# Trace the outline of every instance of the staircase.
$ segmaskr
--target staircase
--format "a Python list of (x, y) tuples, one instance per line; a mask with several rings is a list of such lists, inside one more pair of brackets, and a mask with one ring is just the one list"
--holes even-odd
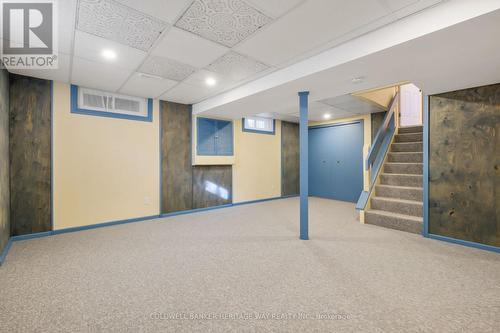
[(371, 200), (371, 208), (365, 212), (365, 223), (419, 234), (422, 232), (423, 220), (422, 176), (423, 170), (423, 145), (422, 141), (423, 133), (422, 126), (399, 128), (398, 134), (396, 135), (388, 153), (387, 159), (379, 176), (379, 181), (375, 186), (375, 193)]

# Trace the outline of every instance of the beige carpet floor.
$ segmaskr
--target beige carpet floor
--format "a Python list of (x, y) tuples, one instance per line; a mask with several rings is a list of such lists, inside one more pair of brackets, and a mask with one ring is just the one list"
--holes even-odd
[(0, 332), (399, 332), (498, 332), (500, 325), (500, 255), (493, 253), (428, 239), (416, 235), (357, 223), (353, 204), (313, 198), (310, 202), (310, 241), (298, 241), (298, 197), (175, 217), (66, 234), (14, 243), (5, 263), (0, 269)]

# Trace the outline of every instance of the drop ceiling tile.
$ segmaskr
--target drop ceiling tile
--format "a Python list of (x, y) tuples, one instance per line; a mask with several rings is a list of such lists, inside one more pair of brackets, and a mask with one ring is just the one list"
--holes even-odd
[[(97, 62), (130, 69), (135, 69), (143, 62), (147, 55), (147, 53), (131, 47), (93, 35), (80, 31), (76, 31), (75, 38), (74, 55), (78, 57)], [(112, 50), (117, 53), (117, 58), (114, 60), (108, 60), (102, 57), (101, 52), (106, 49)]]
[(222, 44), (226, 46), (231, 47), (237, 44), (271, 21), (271, 19), (257, 10), (249, 6), (241, 0), (195, 0), (193, 3), (175, 25), (180, 28), (194, 33), (203, 37)]
[(246, 78), (263, 71), (269, 68), (268, 66), (260, 62), (254, 60), (246, 56), (237, 53), (233, 51), (231, 51), (226, 54), (207, 67), (209, 70), (223, 75), (227, 78), (231, 80), (238, 81)]
[(122, 68), (88, 60), (77, 57), (73, 57), (73, 65), (72, 70), (71, 83), (90, 88), (98, 89), (113, 92), (117, 91), (120, 87), (130, 75), (133, 72)]
[(174, 86), (179, 82), (171, 80), (155, 77), (149, 77), (140, 73), (134, 73), (120, 90), (121, 93), (133, 96), (145, 97), (150, 98), (155, 98), (162, 94)]
[(51, 80), (63, 82), (69, 82), (70, 70), (70, 61), (71, 57), (67, 54), (59, 53), (58, 56), (58, 69), (40, 69), (36, 70), (28, 69), (25, 70), (21, 69), (9, 69), (10, 73), (34, 77), (47, 80)]
[[(194, 86), (199, 86), (204, 88), (211, 93), (214, 93), (223, 89), (229, 88), (234, 82), (228, 80), (223, 76), (217, 73), (212, 72), (204, 69), (201, 69), (192, 74), (182, 82)], [(212, 86), (208, 86), (206, 83), (207, 78), (211, 78), (216, 80), (216, 84)]]
[[(305, 0), (246, 0), (246, 2), (260, 11), (269, 16), (273, 18), (276, 18), (281, 16), (301, 3)], [(419, 0), (412, 0), (417, 1)]]
[(234, 50), (270, 65), (277, 66), (298, 57), (302, 54), (319, 47), (356, 29), (389, 14), (389, 10), (376, 0), (355, 1), (343, 0), (317, 0), (313, 1), (307, 1), (297, 9), (290, 12), (268, 26), (261, 32), (255, 34), (236, 46)]
[(57, 6), (58, 27), (57, 31), (58, 45), (57, 47), (60, 52), (67, 54), (71, 54), (72, 49), (73, 37), (75, 29), (75, 25), (77, 4), (77, 0), (66, 0), (57, 2), (58, 8)]
[(193, 104), (199, 102), (209, 96), (211, 92), (209, 88), (200, 86), (192, 85), (184, 83), (181, 83), (168, 91), (159, 98), (162, 100), (170, 101), (185, 104)]
[(196, 68), (186, 64), (170, 59), (162, 57), (154, 56), (149, 56), (140, 69), (141, 72), (162, 77), (168, 79), (176, 81), (182, 81), (194, 72), (196, 71)]
[(148, 0), (144, 1), (132, 0), (116, 0), (125, 5), (133, 8), (139, 11), (160, 19), (167, 22), (171, 23), (175, 23), (175, 21), (184, 11), (191, 2), (193, 0)]
[(80, 0), (78, 14), (77, 29), (97, 36), (115, 41), (144, 51), (148, 51), (164, 29), (168, 26), (165, 22), (111, 0)]
[(175, 27), (171, 27), (162, 38), (160, 42), (157, 44), (152, 52), (153, 55), (161, 56), (188, 64), (198, 68), (203, 68), (227, 52), (228, 48), (219, 44), (203, 38), (191, 33)]
[(419, 2), (421, 0), (379, 0), (382, 4), (388, 8), (391, 12), (396, 11), (403, 8)]

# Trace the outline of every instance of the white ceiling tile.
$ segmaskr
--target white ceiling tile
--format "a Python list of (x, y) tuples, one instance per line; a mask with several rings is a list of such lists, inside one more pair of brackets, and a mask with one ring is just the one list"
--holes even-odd
[(391, 11), (396, 11), (403, 8), (408, 6), (419, 2), (421, 0), (378, 0)]
[(91, 61), (77, 57), (73, 57), (73, 66), (72, 70), (71, 83), (90, 88), (103, 90), (111, 92), (115, 92), (125, 81), (133, 71), (110, 65)]
[[(305, 0), (246, 0), (246, 2), (260, 11), (267, 15), (271, 17), (276, 18), (281, 16), (304, 1)], [(412, 0), (417, 1), (419, 0)]]
[(227, 52), (228, 48), (219, 44), (203, 38), (191, 33), (172, 26), (162, 38), (152, 52), (153, 55), (162, 56), (185, 63), (198, 68), (201, 68), (206, 66)]
[(300, 6), (299, 10), (292, 11), (235, 47), (236, 51), (250, 56), (267, 64), (278, 66), (283, 63), (297, 57), (310, 50), (316, 48), (353, 30), (389, 14), (389, 10), (376, 0), (355, 1), (349, 0), (316, 0), (306, 2)]
[[(78, 57), (93, 61), (130, 69), (135, 69), (143, 62), (147, 55), (147, 53), (131, 47), (93, 35), (80, 31), (76, 31), (75, 38), (74, 55)], [(114, 60), (108, 60), (101, 56), (101, 52), (106, 49), (112, 50), (117, 53), (117, 58)]]
[(161, 78), (149, 77), (140, 73), (134, 73), (120, 90), (121, 93), (133, 96), (145, 97), (150, 98), (155, 98), (174, 86), (179, 82), (171, 80)]
[(125, 5), (133, 8), (139, 11), (158, 18), (169, 23), (173, 23), (183, 12), (192, 1), (193, 0), (148, 0), (144, 1), (132, 0), (116, 0)]
[(19, 69), (9, 69), (9, 72), (22, 75), (35, 77), (40, 79), (53, 80), (63, 82), (69, 82), (70, 70), (70, 56), (66, 54), (60, 53), (58, 55), (58, 69), (41, 69), (37, 70), (25, 69), (27, 70)]
[(209, 70), (220, 74), (231, 80), (236, 81), (242, 80), (255, 74), (263, 71), (269, 68), (268, 66), (260, 62), (254, 60), (246, 56), (244, 56), (233, 51), (231, 51), (226, 54), (217, 60), (208, 67)]
[[(221, 90), (221, 89), (225, 89), (231, 86), (234, 81), (229, 81), (223, 76), (217, 73), (212, 72), (204, 69), (201, 69), (191, 75), (183, 81), (184, 83), (195, 86), (199, 86), (205, 88), (209, 92), (213, 94), (214, 93)], [(208, 86), (205, 81), (209, 78), (216, 79), (216, 84), (212, 86)]]
[(182, 81), (197, 70), (195, 68), (177, 61), (162, 57), (154, 56), (149, 56), (142, 66), (141, 65), (140, 71), (145, 73), (159, 76), (165, 78), (177, 81)]
[(111, 0), (80, 0), (79, 4), (77, 29), (97, 36), (116, 41), (123, 44), (145, 51), (149, 50), (168, 24), (158, 19)]
[(170, 101), (185, 104), (192, 104), (198, 102), (202, 100), (210, 95), (210, 89), (207, 87), (192, 85), (184, 83), (181, 83), (168, 91), (159, 98), (162, 100)]
[(240, 42), (271, 21), (271, 19), (257, 10), (249, 6), (241, 0), (195, 0), (193, 3), (177, 22), (176, 26), (180, 28), (194, 33), (203, 37), (222, 44), (231, 47)]
[(63, 53), (71, 54), (72, 49), (73, 37), (75, 29), (75, 25), (77, 4), (77, 0), (57, 0), (58, 22), (57, 36), (58, 40), (58, 50)]

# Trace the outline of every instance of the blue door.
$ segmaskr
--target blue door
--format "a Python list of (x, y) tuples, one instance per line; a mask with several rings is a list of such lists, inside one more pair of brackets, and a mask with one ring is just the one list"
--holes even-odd
[(363, 122), (356, 122), (347, 124), (324, 127), (309, 128), (309, 189), (310, 195), (344, 201), (356, 202), (363, 189), (363, 143), (364, 139), (363, 126)]

